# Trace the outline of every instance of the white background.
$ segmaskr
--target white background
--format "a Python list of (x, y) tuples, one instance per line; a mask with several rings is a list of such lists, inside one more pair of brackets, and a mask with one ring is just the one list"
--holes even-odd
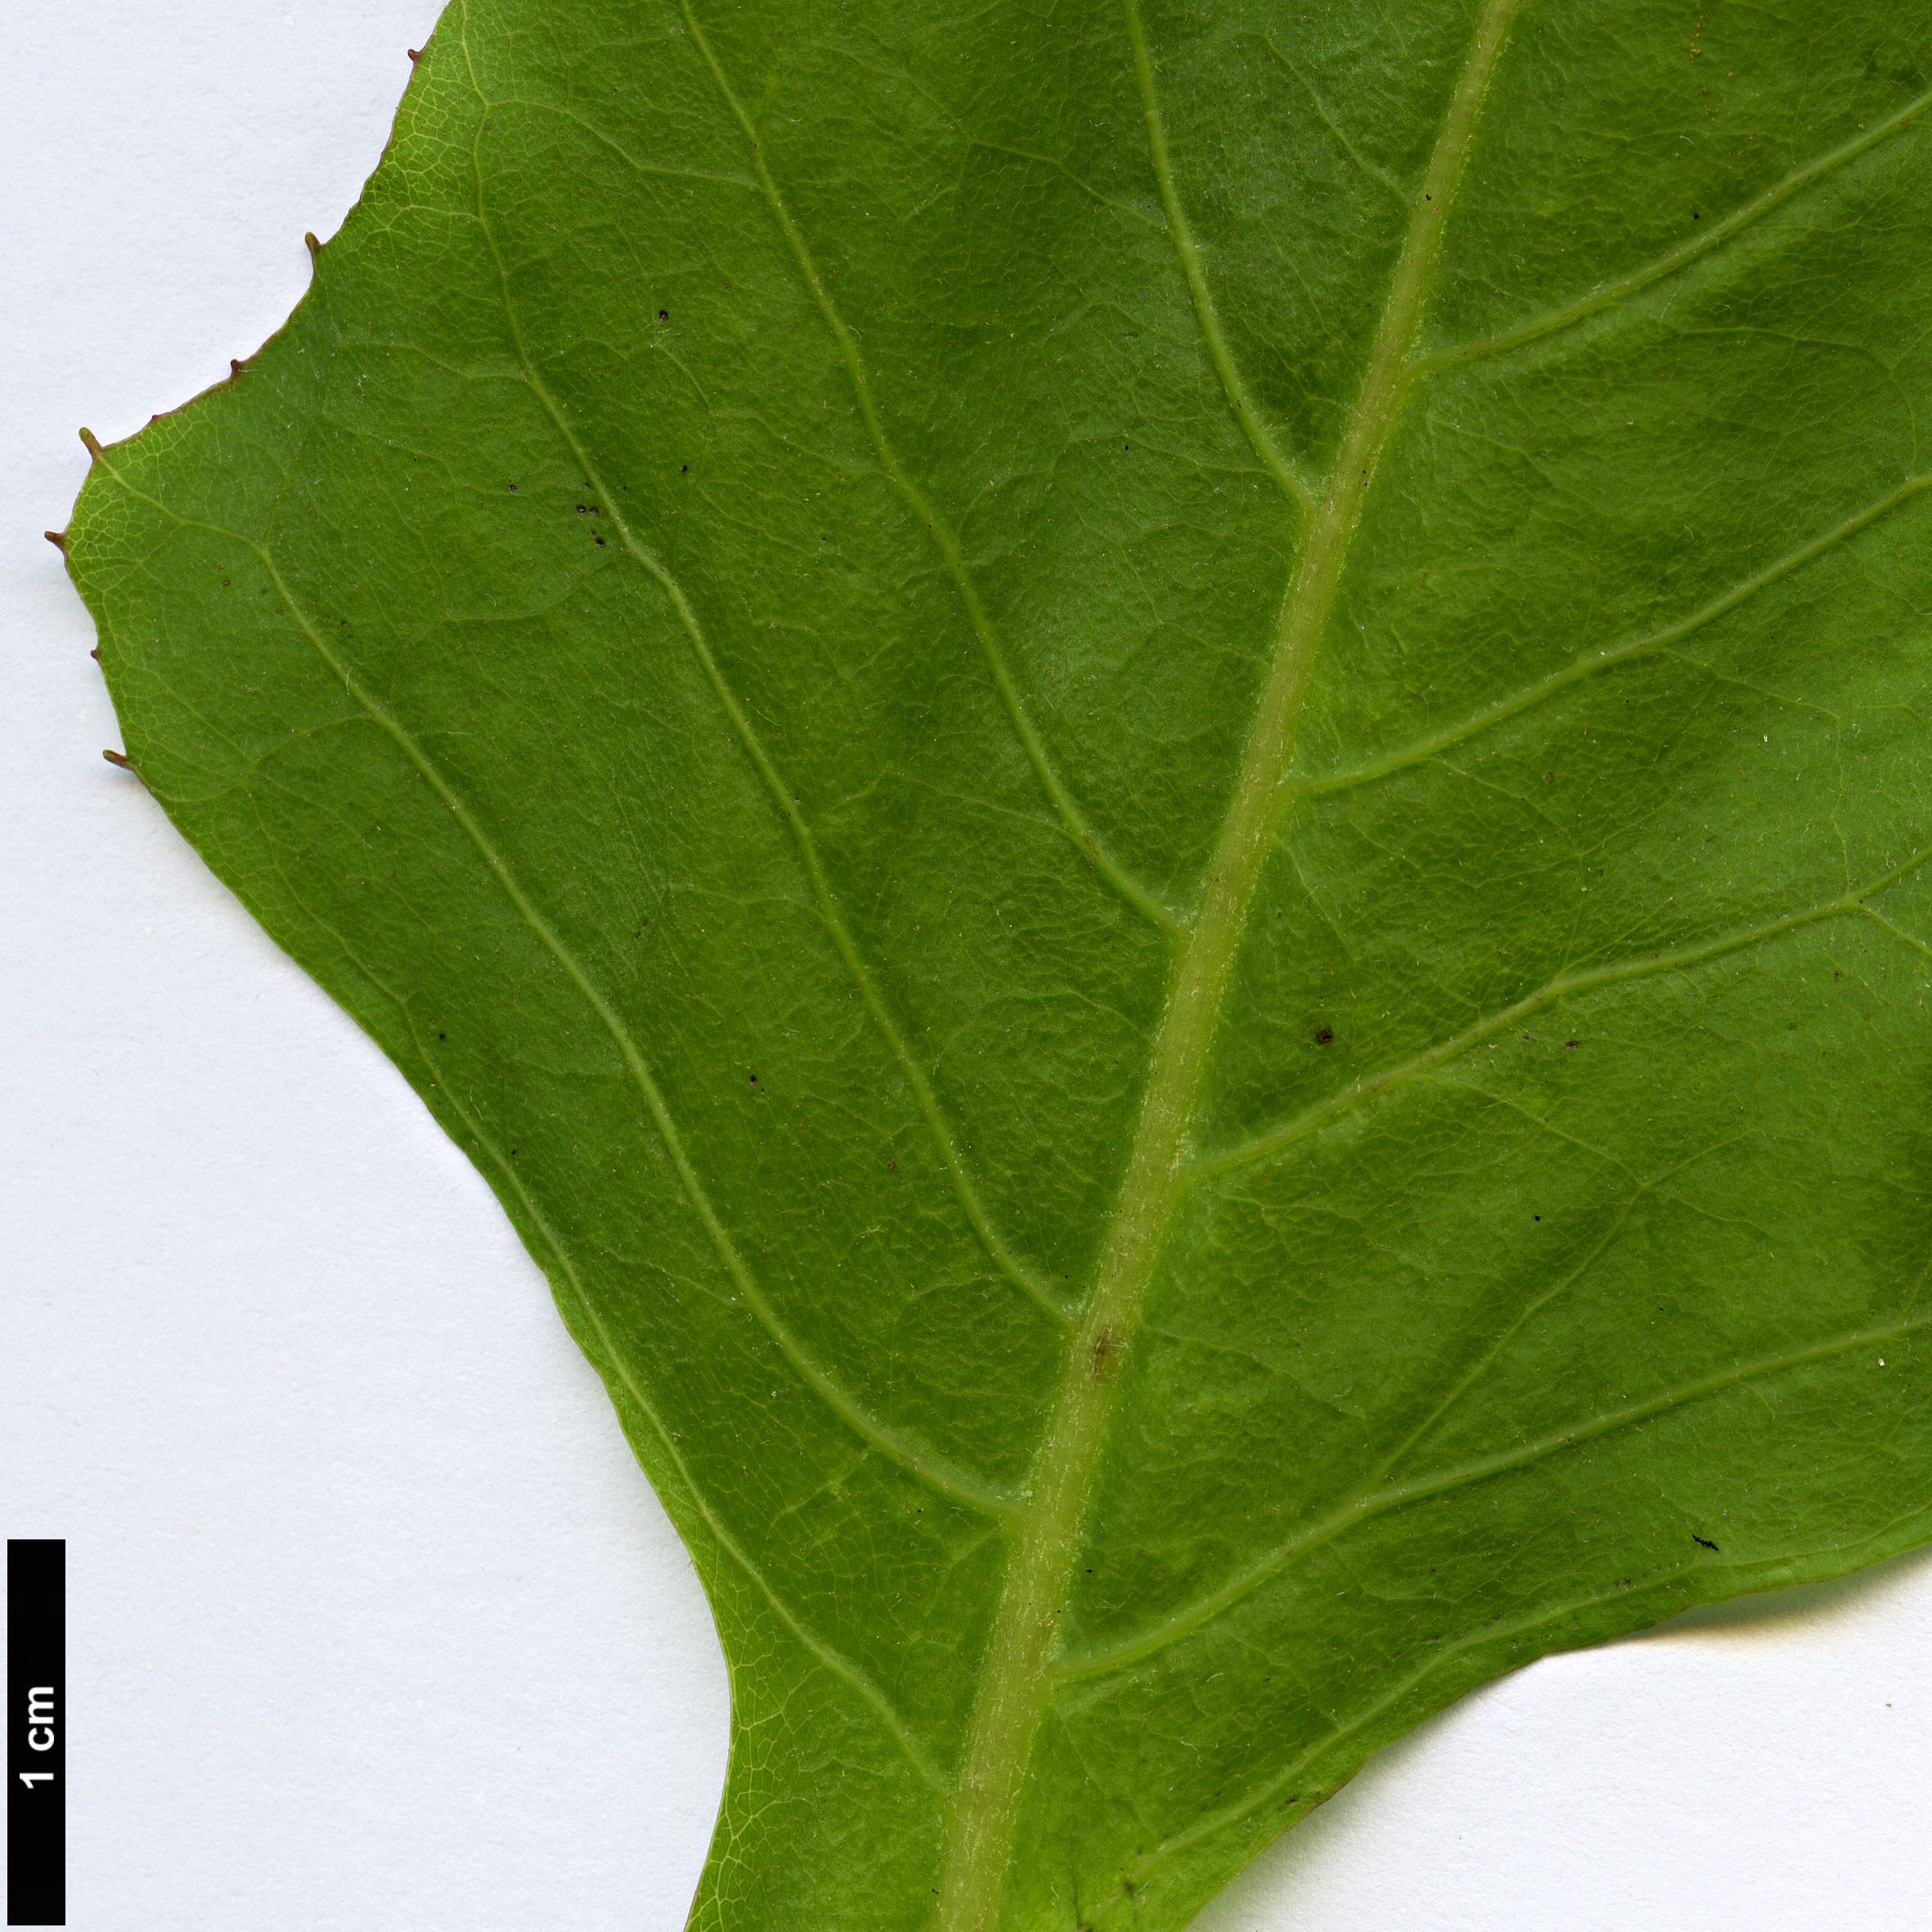
[[(303, 231), (333, 232), (376, 160), (434, 1), (7, 0), (0, 34), (0, 1514), (6, 1534), (69, 1539), (70, 1925), (88, 1932), (312, 1932), (331, 1927), (675, 1932), (701, 1864), (725, 1765), (726, 1678), (699, 1589), (604, 1399), (487, 1191), (380, 1054), (254, 927), (128, 775), (99, 757), (120, 739), (89, 651), (92, 627), (42, 529), (64, 526), (86, 467), (78, 425), (111, 441), (218, 379), (278, 326), (308, 281)], [(1911, 1557), (1845, 1584), (1751, 1602), (1601, 1652), (1543, 1662), (1427, 1725), (1254, 1867), (1202, 1921), (1203, 1932), (1921, 1931), (1932, 1909), (1932, 1565)]]

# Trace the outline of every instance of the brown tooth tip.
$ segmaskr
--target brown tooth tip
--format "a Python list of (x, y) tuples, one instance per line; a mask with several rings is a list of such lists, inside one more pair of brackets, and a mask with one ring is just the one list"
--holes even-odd
[(407, 52), (412, 64), (419, 61), (421, 56), (420, 50), (408, 49)]
[(90, 429), (83, 427), (79, 431), (79, 438), (92, 456), (98, 457), (101, 453), (102, 447)]
[(101, 661), (100, 652), (97, 646), (91, 649), (88, 655), (98, 664)]
[(104, 759), (119, 768), (133, 771), (134, 767), (131, 760), (123, 754), (104, 748), (102, 753)]
[(231, 357), (231, 379), (239, 376), (242, 368), (242, 362), (238, 359)]
[(43, 534), (47, 541), (65, 553), (66, 546), (64, 532), (47, 529)]
[(305, 233), (304, 239), (307, 246), (312, 258), (319, 257), (321, 245), (312, 231)]

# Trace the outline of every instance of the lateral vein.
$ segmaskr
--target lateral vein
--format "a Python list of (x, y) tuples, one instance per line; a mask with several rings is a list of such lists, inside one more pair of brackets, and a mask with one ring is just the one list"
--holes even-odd
[(1895, 1341), (1932, 1327), (1930, 1314), (1826, 1339), (1807, 1348), (1764, 1357), (1678, 1386), (1521, 1445), (1406, 1483), (1354, 1497), (1218, 1588), (1129, 1642), (1103, 1653), (1068, 1660), (1059, 1673), (1063, 1683), (1099, 1678), (1146, 1660), (1198, 1631), (1309, 1555), (1357, 1525), (1391, 1512), (1523, 1469), (1570, 1449), (1750, 1382), (1882, 1343)]
[(95, 456), (121, 487), (183, 528), (196, 528), (251, 551), (265, 568), (289, 612), (348, 694), (415, 766), (453, 815), (524, 923), (551, 955), (605, 1028), (640, 1093), (694, 1208), (751, 1314), (763, 1325), (793, 1370), (855, 1433), (883, 1452), (908, 1474), (967, 1507), (997, 1517), (1012, 1511), (1013, 1499), (987, 1489), (976, 1476), (910, 1446), (902, 1436), (874, 1418), (806, 1350), (763, 1293), (723, 1225), (695, 1171), (658, 1084), (627, 1027), (536, 907), (468, 808), (405, 726), (357, 679), (294, 595), (267, 546), (233, 530), (181, 515), (128, 481), (101, 453)]
[(1426, 375), (1561, 332), (1692, 264), (1813, 185), (1821, 182), (1915, 122), (1932, 106), (1932, 91), (1912, 100), (1891, 116), (1797, 169), (1692, 240), (1574, 302), (1487, 339), (1441, 350), (1418, 361), (1417, 372)]
[(927, 529), (955, 584), (1014, 732), (1074, 844), (1119, 896), (1172, 938), (1186, 930), (1181, 919), (1113, 856), (1060, 778), (1015, 684), (978, 595), (958, 537), (903, 467), (886, 435), (856, 339), (826, 291), (808, 248), (767, 167), (757, 129), (734, 91), (687, 0), (678, 0), (686, 25), (721, 96), (748, 143), (753, 166), (771, 215), (794, 256), (802, 277), (836, 343), (853, 388), (861, 416), (885, 473)]
[(1864, 913), (1862, 901), (1903, 876), (1903, 869), (1837, 898), (1698, 946), (1557, 976), (1511, 1005), (1480, 1018), (1467, 1027), (1380, 1074), (1365, 1076), (1288, 1121), (1220, 1152), (1195, 1157), (1192, 1169), (1203, 1176), (1220, 1174), (1268, 1160), (1368, 1102), (1426, 1075), (1497, 1033), (1566, 997), (1602, 986), (1689, 969), (1822, 920)]
[[(496, 263), (505, 312), (532, 393), (596, 492), (627, 554), (651, 577), (675, 611), (719, 703), (754, 762), (778, 815), (799, 851), (820, 917), (874, 1022), (878, 1027), (909, 1085), (974, 1234), (1001, 1275), (1064, 1329), (1073, 1319), (1058, 1294), (1014, 1255), (992, 1223), (923, 1069), (919, 1065), (846, 926), (819, 857), (814, 838), (710, 647), (694, 607), (674, 576), (636, 532), (617, 499), (538, 374), (524, 343), (491, 225), (481, 206), (481, 168), (478, 168), (479, 224)], [(1010, 1498), (1000, 1498), (998, 1507), (1010, 1507)]]
[(797, 1616), (756, 1562), (711, 1509), (655, 1404), (636, 1377), (564, 1244), (537, 1205), (518, 1172), (461, 1099), (453, 1086), (446, 1083), (438, 1090), (510, 1185), (567, 1280), (577, 1302), (602, 1346), (604, 1355), (658, 1440), (687, 1496), (718, 1547), (748, 1576), (798, 1642), (829, 1671), (843, 1680), (872, 1706), (913, 1768), (928, 1786), (944, 1796), (950, 1788), (889, 1698), (865, 1671), (817, 1636)]
[(1136, 0), (1122, 0), (1142, 102), (1152, 164), (1166, 214), (1169, 233), (1185, 279), (1205, 344), (1229, 404), (1255, 453), (1303, 517), (1312, 515), (1316, 507), (1314, 493), (1305, 479), (1283, 453), (1248, 394), (1224, 334), (1189, 222), (1175, 182), (1152, 65)]
[(1889, 493), (1670, 625), (1580, 656), (1560, 670), (1440, 730), (1350, 770), (1300, 781), (1293, 788), (1297, 796), (1323, 796), (1365, 785), (1409, 769), (1533, 708), (1559, 693), (1602, 672), (1647, 653), (1661, 651), (1732, 611), (1759, 593), (1851, 538), (1932, 485), (1932, 474), (1911, 477)]
[[(1607, 1602), (1629, 1602), (1633, 1592), (1622, 1584), (1548, 1607), (1509, 1624), (1483, 1628), (1436, 1648), (1428, 1661), (1367, 1705), (1346, 1723), (1332, 1726), (1329, 1734), (1256, 1789), (1200, 1818), (1139, 1858), (1130, 1873), (1135, 1887), (1142, 1886), (1152, 1871), (1175, 1854), (1253, 1814), (1287, 1787), (1314, 1773), (1314, 1790), (1283, 1802), (1300, 1804), (1305, 1813), (1333, 1793), (1323, 1786), (1330, 1773), (1326, 1767), (1378, 1718), (1469, 1652), (1516, 1640)], [(1658, 1589), (1690, 1567), (1704, 1573), (1741, 1570), (1763, 1573), (1764, 1565), (1716, 1563), (1694, 1558), (1647, 1579), (1644, 1588)], [(1090, 1916), (1089, 1926), (1097, 1927), (1133, 1894), (1125, 1892)], [(1862, 1545), (1884, 1544), (1884, 1531)]]
[[(564, 1274), (584, 1317), (602, 1345), (604, 1359), (653, 1430), (690, 1502), (721, 1551), (737, 1565), (801, 1644), (830, 1672), (842, 1679), (872, 1706), (914, 1770), (936, 1791), (946, 1796), (949, 1787), (891, 1700), (862, 1668), (821, 1639), (794, 1613), (766, 1575), (707, 1504), (653, 1398), (636, 1377), (585, 1284), (567, 1246), (532, 1197), (520, 1174), (453, 1085), (438, 1078), (434, 1090), (512, 1192)], [(440, 1074), (405, 1000), (356, 954), (343, 935), (296, 894), (297, 902), (336, 943), (347, 959), (394, 1008), (426, 1068)], [(291, 892), (297, 890), (276, 860), (277, 870)], [(557, 1276), (546, 1268), (545, 1273), (555, 1290)]]

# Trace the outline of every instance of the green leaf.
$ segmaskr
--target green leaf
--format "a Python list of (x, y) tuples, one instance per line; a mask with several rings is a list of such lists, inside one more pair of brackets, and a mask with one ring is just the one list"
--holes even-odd
[(490, 1181), (540, 1264), (704, 1576), (732, 1669), (735, 1733), (724, 1808), (694, 1922), (738, 1930), (1166, 1928), (1426, 1714), (1504, 1670), (1737, 1593), (1839, 1574), (1932, 1537), (1931, 1145), (1932, 795), (1926, 777), (1932, 507), (1916, 418), (1932, 393), (1927, 7), (1418, 0), (1397, 17), (1199, 0), (946, 11), (865, 0), (794, 11), (697, 0), (458, 0), (420, 60), (389, 151), (287, 328), (229, 383), (97, 458), (66, 541), (137, 771), (209, 863), (393, 1058)]

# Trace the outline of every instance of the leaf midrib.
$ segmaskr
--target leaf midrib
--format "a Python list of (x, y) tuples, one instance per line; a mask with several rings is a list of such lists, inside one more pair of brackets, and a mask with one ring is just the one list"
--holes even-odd
[[(1365, 496), (1410, 380), (1476, 354), (1485, 354), (1570, 325), (1673, 272), (1804, 186), (1897, 130), (1932, 101), (1925, 96), (1867, 137), (1836, 151), (1755, 201), (1723, 228), (1654, 269), (1629, 279), (1523, 330), (1464, 349), (1420, 357), (1414, 351), (1437, 245), (1484, 90), (1521, 0), (1487, 0), (1448, 115), (1444, 120), (1426, 186), (1435, 185), (1437, 195), (1423, 194), (1405, 243), (1366, 370), (1360, 397), (1345, 432), (1337, 468), (1324, 496), (1316, 501), (1304, 485), (1299, 498), (1311, 511), (1308, 537), (1278, 629), (1260, 705), (1211, 867), (1197, 930), (1178, 949), (1166, 1015), (1157, 1032), (1149, 1063), (1149, 1077), (1121, 1194), (1086, 1317), (1069, 1338), (1067, 1380), (1017, 1528), (1016, 1542), (1023, 1544), (1035, 1523), (1051, 1523), (1049, 1504), (1058, 1496), (1072, 1513), (1066, 1521), (1072, 1532), (1091, 1479), (1114, 1396), (1110, 1365), (1138, 1329), (1141, 1303), (1166, 1232), (1185, 1188), (1204, 1170), (1187, 1160), (1186, 1137), (1197, 1115), (1197, 1096), (1229, 967), (1284, 811), (1294, 798), (1370, 780), (1458, 742), (1609, 664), (1674, 640), (1894, 507), (1928, 481), (1916, 476), (1891, 495), (1676, 625), (1575, 665), (1453, 728), (1453, 735), (1421, 741), (1369, 766), (1297, 784), (1286, 779), (1310, 669), (1325, 627)], [(946, 555), (999, 680), (1002, 694), (1066, 829), (1117, 887), (1172, 935), (1179, 924), (1165, 907), (1140, 902), (1134, 882), (1108, 872), (1112, 862), (1062, 789), (990, 640), (955, 538), (943, 532), (917, 486), (900, 470), (872, 406), (856, 345), (820, 286), (752, 136), (759, 185), (798, 256), (845, 356), (889, 477), (928, 523)], [(864, 990), (868, 974), (851, 946), (816, 860), (807, 829), (712, 656), (682, 589), (648, 548), (623, 527), (620, 513), (519, 341), (524, 369), (511, 379), (526, 381), (610, 507), (627, 550), (658, 583), (691, 635), (713, 689), (749, 749), (798, 842), (830, 931)], [(1149, 133), (1161, 142), (1156, 170), (1211, 360), (1221, 376), (1230, 407), (1269, 466), (1297, 476), (1251, 408), (1220, 333), (1164, 153), (1164, 137), (1149, 93)], [(537, 935), (545, 941), (622, 1046), (628, 1036), (590, 980), (573, 968), (519, 887), (494, 858), (479, 829), (423, 757), (400, 736), (405, 750), (461, 819), (471, 838)], [(770, 1597), (780, 1615), (827, 1665), (867, 1690), (841, 1660), (823, 1648), (787, 1610), (754, 1565), (728, 1542), (666, 1436), (664, 1445), (712, 1533)], [(456, 1108), (497, 1164), (568, 1275), (589, 1319), (608, 1344), (609, 1338), (593, 1302), (524, 1189), (521, 1179)], [(929, 1784), (946, 1789), (910, 1735), (876, 1686), (867, 1692)], [(1062, 1565), (1051, 1602), (1036, 1601), (1020, 1607), (1045, 1611), (1036, 1620), (1049, 1651), (1063, 1607), (1069, 1566)], [(289, 595), (266, 544), (221, 532), (256, 552), (326, 660), (335, 660)], [(888, 1014), (866, 995), (898, 1058), (913, 1077), (923, 1103), (931, 1099)], [(1768, 932), (1809, 919), (1857, 910), (1896, 932), (1881, 915), (1850, 898), (1778, 922)], [(384, 707), (344, 675), (345, 684), (371, 717), (393, 736), (402, 727)], [(1566, 978), (1535, 996), (1538, 1004), (1610, 977), (1625, 977), (1621, 968)], [(1151, 73), (1130, 0), (1126, 0), (1138, 59), (1151, 88)], [(982, 1929), (992, 1920), (947, 1916), (951, 1894), (941, 1908), (940, 1925)], [(613, 1352), (620, 1373), (661, 1437), (663, 1425)], [(970, 1745), (964, 1792), (959, 1803), (962, 1813), (974, 1804), (974, 1765)], [(997, 1235), (975, 1214), (975, 1228), (997, 1256)], [(1009, 1498), (968, 1494), (976, 1507), (997, 1509)], [(928, 1108), (928, 1118), (943, 1151), (950, 1131)], [(1467, 1036), (1430, 1050), (1437, 1059), (1469, 1043)], [(679, 1), (708, 61), (711, 55), (685, 0)], [(1028, 1753), (1011, 1753), (1011, 1771), (1017, 1779), (1023, 1772)], [(1372, 1090), (1342, 1097), (1353, 1105), (1390, 1083), (1377, 1080)], [(916, 1458), (874, 1436), (918, 1474)], [(674, 1159), (677, 1158), (675, 1126), (660, 1120)], [(685, 1175), (694, 1204), (707, 1208), (693, 1175)], [(991, 1877), (995, 1886), (1004, 1879), (1009, 1858), (1003, 1856)], [(970, 1179), (953, 1170), (964, 1199), (971, 1192)], [(1513, 1007), (1482, 1031), (1505, 1024), (1521, 1009)], [(1289, 1123), (1293, 1138), (1321, 1121)], [(1000, 1615), (1004, 1627), (1017, 1620), (1003, 1599)], [(1052, 1466), (1058, 1445), (1067, 1472), (1057, 1476)], [(1065, 1671), (1037, 1673), (1042, 1681), (1063, 1681)], [(753, 186), (739, 177), (714, 177), (733, 186)], [(1276, 470), (1285, 494), (1297, 497), (1287, 477)], [(1005, 1269), (1028, 1292), (1035, 1292), (1014, 1269)], [(1454, 142), (1458, 114), (1467, 106), (1460, 139)], [(730, 104), (748, 134), (753, 133), (735, 100)], [(955, 1835), (955, 1845), (971, 1838), (964, 1826)], [(652, 1092), (648, 1070), (640, 1076), (648, 1094)], [(1237, 1159), (1256, 1157), (1251, 1150), (1234, 1150)], [(1183, 1834), (1184, 1841), (1199, 1835), (1206, 1826)], [(729, 1247), (729, 1234), (721, 1239), (721, 1253)], [(1733, 941), (1719, 942), (1719, 950), (1730, 950)], [(506, 276), (505, 309), (510, 312)], [(1663, 970), (1652, 964), (1635, 971)]]
[[(1491, 76), (1521, 0), (1487, 0), (1452, 94), (1395, 271), (1330, 483), (1308, 525), (1305, 545), (1287, 594), (1238, 776), (1208, 870), (1200, 912), (1173, 971), (1169, 1000), (1153, 1045), (1140, 1118), (1085, 1317), (1072, 1342), (1053, 1416), (1036, 1458), (1029, 1503), (1010, 1523), (1011, 1552), (984, 1663), (947, 1849), (934, 1932), (985, 1932), (995, 1924), (1010, 1862), (1026, 1771), (1053, 1688), (1049, 1662), (1068, 1594), (1081, 1519), (1112, 1408), (1120, 1355), (1131, 1342), (1160, 1247), (1188, 1178), (1182, 1165), (1229, 969), (1289, 798), (1284, 784), (1309, 678), (1372, 479), (1398, 416), (1443, 231)], [(1137, 20), (1129, 7), (1129, 32), (1143, 61)]]

